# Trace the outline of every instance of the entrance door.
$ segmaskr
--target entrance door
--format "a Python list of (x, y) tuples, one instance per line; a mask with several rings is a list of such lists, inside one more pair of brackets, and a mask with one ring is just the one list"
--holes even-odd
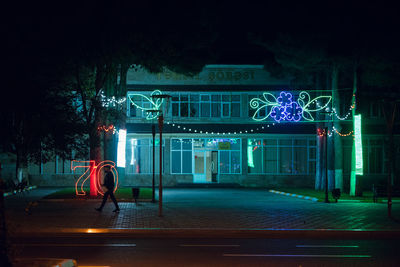
[(194, 183), (210, 183), (218, 181), (218, 151), (195, 151), (194, 154)]
[(206, 182), (205, 167), (205, 151), (195, 151), (194, 154), (193, 164), (194, 166), (194, 183), (204, 183)]
[(219, 167), (218, 160), (218, 151), (212, 151), (211, 154), (211, 174), (212, 182), (218, 182), (218, 165)]

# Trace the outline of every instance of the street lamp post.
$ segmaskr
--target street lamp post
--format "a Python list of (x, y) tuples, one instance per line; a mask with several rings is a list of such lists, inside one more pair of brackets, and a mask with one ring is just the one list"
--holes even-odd
[(163, 123), (164, 119), (162, 113), (161, 113), (158, 118), (159, 128), (159, 134), (160, 138), (159, 149), (160, 154), (159, 157), (160, 164), (159, 169), (160, 172), (159, 177), (159, 217), (162, 217), (162, 199), (163, 201), (162, 194), (162, 188), (163, 190), (162, 181), (162, 135)]
[(156, 125), (152, 124), (152, 128), (153, 146), (153, 167), (152, 171), (153, 175), (152, 180), (152, 203), (155, 203), (155, 126)]
[(328, 194), (328, 127), (325, 127), (325, 161), (326, 165), (325, 170), (325, 203), (329, 203)]
[[(160, 150), (159, 167), (160, 174), (159, 175), (159, 214), (158, 212), (159, 217), (162, 217), (162, 191), (163, 193), (162, 177), (162, 135), (164, 120), (163, 110), (161, 109), (162, 110), (158, 110), (158, 120), (160, 137), (159, 150)], [(170, 95), (162, 94), (158, 94), (156, 95), (152, 95), (151, 97), (156, 99), (158, 98), (163, 100), (164, 98), (167, 99), (167, 103), (163, 106), (166, 114), (168, 111), (169, 105), (168, 101), (171, 96)]]

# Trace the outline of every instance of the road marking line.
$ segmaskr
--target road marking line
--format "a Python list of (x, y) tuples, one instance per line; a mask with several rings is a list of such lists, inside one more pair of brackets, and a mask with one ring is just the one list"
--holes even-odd
[(136, 244), (18, 244), (21, 246), (43, 247), (49, 247), (53, 246), (64, 247), (136, 247)]
[(303, 248), (357, 248), (360, 246), (356, 245), (296, 245), (296, 247)]
[(371, 255), (314, 255), (294, 254), (223, 254), (224, 257), (304, 257), (333, 258), (371, 258)]
[(183, 247), (240, 247), (240, 245), (227, 245), (221, 244), (223, 245), (213, 244), (181, 244), (178, 246)]

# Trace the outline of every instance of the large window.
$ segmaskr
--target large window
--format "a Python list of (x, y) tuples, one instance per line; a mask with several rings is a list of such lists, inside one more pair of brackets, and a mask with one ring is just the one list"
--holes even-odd
[[(171, 173), (176, 174), (190, 174), (194, 172), (192, 165), (193, 165), (193, 157), (202, 157), (203, 162), (197, 165), (204, 168), (204, 163), (207, 164), (208, 160), (213, 161), (217, 159), (212, 156), (218, 155), (218, 173), (223, 174), (236, 174), (241, 173), (241, 143), (240, 139), (220, 138), (201, 138), (199, 139), (171, 139)], [(211, 151), (219, 153), (214, 154), (210, 153)], [(199, 172), (204, 172), (204, 169), (203, 169)], [(198, 169), (195, 173), (199, 173)]]
[[(126, 172), (129, 174), (151, 174), (153, 170), (152, 166), (153, 158), (153, 143), (151, 138), (144, 138), (140, 139), (128, 139), (127, 143), (126, 154)], [(156, 139), (155, 146), (155, 173), (159, 173), (159, 141), (160, 140)], [(164, 146), (164, 139), (163, 141), (163, 148)], [(164, 148), (163, 151), (164, 154)]]
[(299, 174), (311, 174), (315, 173), (316, 151), (316, 145), (315, 140), (304, 138), (295, 139), (291, 138), (283, 139), (248, 139), (247, 153), (248, 159), (248, 173), (253, 174), (290, 174), (294, 175)]
[(217, 142), (218, 146), (219, 156), (219, 173), (224, 174), (236, 174), (241, 173), (241, 143), (240, 139), (208, 139), (209, 141), (212, 140), (212, 142)]
[[(240, 117), (241, 113), (241, 94), (215, 93), (174, 93), (170, 92), (171, 98), (169, 111), (172, 117), (190, 118), (210, 118), (233, 117)], [(150, 102), (143, 97), (138, 95), (131, 95), (130, 97), (141, 109), (137, 108), (129, 99), (128, 104), (128, 108), (127, 112), (129, 117), (146, 117), (148, 113), (142, 109), (152, 109), (152, 107)], [(150, 97), (150, 94), (145, 94), (149, 97)]]
[(241, 111), (240, 99), (240, 95), (238, 94), (233, 95), (229, 94), (201, 93), (192, 94), (182, 93), (172, 95), (171, 107), (172, 117), (196, 117), (209, 118), (232, 117), (240, 117)]
[(171, 139), (171, 173), (179, 174), (183, 174), (186, 173), (191, 174), (192, 172), (192, 139)]

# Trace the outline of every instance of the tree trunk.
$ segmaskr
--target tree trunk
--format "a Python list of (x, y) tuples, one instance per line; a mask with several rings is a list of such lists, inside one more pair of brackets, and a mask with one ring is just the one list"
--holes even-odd
[(91, 124), (91, 127), (89, 135), (89, 150), (90, 160), (95, 162), (94, 163), (94, 164), (95, 165), (91, 164), (91, 172), (92, 174), (90, 178), (90, 195), (95, 196), (97, 195), (97, 189), (96, 178), (95, 173), (96, 169), (93, 170), (94, 166), (97, 166), (102, 160), (101, 136), (99, 131), (98, 128), (100, 125), (100, 119), (99, 112), (95, 111), (95, 120), (93, 124)]
[(6, 220), (5, 214), (4, 195), (4, 191), (5, 185), (3, 180), (1, 176), (1, 166), (0, 168), (0, 265), (6, 267), (11, 266), (10, 259), (9, 261), (8, 253), (7, 233)]
[[(327, 164), (328, 170), (328, 189), (331, 190), (335, 187), (335, 155), (334, 138), (335, 134), (333, 128), (333, 121), (329, 121), (331, 122), (328, 122), (328, 127), (329, 135), (327, 139), (328, 139), (328, 160)], [(334, 88), (337, 88), (338, 76), (338, 69), (339, 71), (337, 64), (334, 63), (332, 67), (331, 78), (331, 86), (332, 96), (334, 93)], [(331, 118), (335, 115), (331, 114), (333, 115), (327, 118)]]
[[(333, 116), (333, 125), (335, 129), (332, 130), (333, 135), (332, 135), (334, 143), (334, 156), (335, 154), (334, 166), (335, 180), (334, 187), (339, 189), (343, 192), (343, 156), (342, 137), (335, 131), (342, 132), (342, 127), (340, 121), (334, 113)], [(332, 73), (332, 91), (333, 101), (332, 105), (335, 110), (337, 115), (341, 117), (340, 95), (338, 89), (338, 80), (339, 68), (335, 64)]]
[(393, 131), (396, 114), (397, 106), (396, 102), (393, 102), (383, 105), (383, 110), (387, 126), (387, 134), (389, 138), (388, 150), (389, 170), (387, 181), (387, 185), (388, 201), (387, 199), (388, 207), (388, 216), (391, 217), (392, 199), (392, 189), (394, 180), (395, 166), (395, 148)]
[(27, 182), (28, 185), (29, 183), (28, 162), (26, 149), (25, 149), (23, 144), (16, 149), (16, 182), (23, 182), (23, 181)]

